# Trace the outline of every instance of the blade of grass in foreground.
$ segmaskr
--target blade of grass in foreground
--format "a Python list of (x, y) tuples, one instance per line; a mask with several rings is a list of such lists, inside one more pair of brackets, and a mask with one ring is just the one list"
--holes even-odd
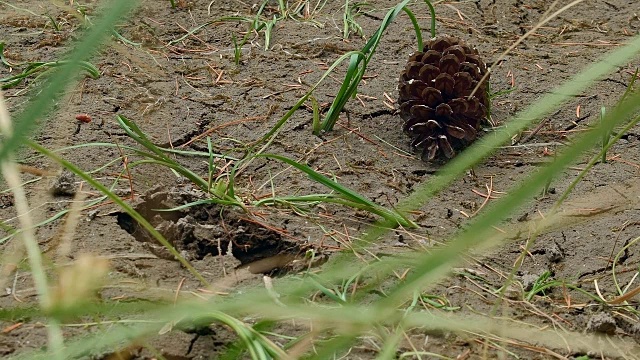
[(36, 119), (41, 119), (65, 93), (65, 89), (71, 85), (71, 81), (78, 72), (78, 68), (83, 61), (90, 57), (111, 32), (111, 30), (117, 22), (137, 5), (138, 1), (124, 0), (113, 0), (109, 6), (103, 6), (107, 10), (99, 21), (90, 28), (66, 59), (67, 63), (57, 68), (43, 86), (42, 91), (26, 105), (24, 110), (15, 117), (13, 134), (4, 138), (0, 150), (0, 159), (5, 159), (7, 155), (16, 149), (37, 125)]
[(125, 211), (143, 227), (171, 253), (187, 270), (205, 286), (209, 285), (202, 275), (195, 270), (191, 265), (151, 224), (128, 204), (95, 179), (81, 170), (71, 163), (58, 156), (58, 155), (33, 141), (29, 141), (28, 145), (39, 153), (43, 154), (64, 167), (86, 181), (106, 196)]
[[(275, 316), (276, 318), (280, 318), (284, 315), (271, 312), (270, 308), (273, 304), (273, 299), (270, 299), (264, 292), (258, 291), (261, 289), (249, 289), (247, 292), (246, 289), (239, 289), (241, 290), (229, 296), (233, 297), (222, 301), (226, 304), (219, 304), (223, 307), (218, 308), (217, 305), (212, 305), (214, 309), (230, 313), (231, 314), (246, 314), (247, 309), (255, 309), (252, 304), (259, 303), (261, 304), (260, 316), (266, 316), (264, 317)], [(379, 318), (383, 318), (386, 322), (391, 323), (392, 319), (397, 316), (396, 312), (393, 307), (378, 312)], [(298, 312), (305, 311), (295, 302), (298, 299), (287, 296), (286, 304), (284, 308), (285, 313), (291, 306), (296, 307)], [(345, 319), (328, 317), (329, 323), (325, 321), (319, 321), (324, 326), (333, 326), (328, 324), (333, 324), (336, 322), (345, 326), (346, 322), (351, 320)], [(394, 264), (390, 264), (392, 269), (397, 269), (403, 267), (417, 265), (413, 262), (397, 262)], [(322, 317), (322, 315), (316, 314), (317, 307), (310, 303), (310, 308), (308, 309), (313, 315)], [(371, 270), (363, 268), (362, 270), (370, 276), (376, 277)], [(437, 329), (440, 323), (435, 321), (436, 325), (432, 324), (426, 324), (426, 326)], [(415, 317), (413, 312), (411, 313), (407, 313), (407, 320), (409, 319), (413, 320)], [(157, 318), (156, 316), (150, 313), (142, 315), (146, 318)], [(366, 311), (363, 309), (352, 307), (351, 308), (355, 312)], [(288, 286), (293, 286), (300, 285), (300, 282), (290, 282)], [(322, 347), (327, 346), (324, 342), (321, 346), (319, 343), (319, 351), (325, 350)], [(296, 315), (293, 311), (288, 314), (292, 317), (295, 317)], [(362, 321), (358, 322), (358, 326), (365, 326)], [(488, 328), (484, 330), (491, 332), (493, 328)], [(117, 306), (125, 306), (128, 304), (117, 304)], [(570, 333), (566, 335), (572, 337), (574, 336)], [(276, 306), (279, 308), (283, 305), (280, 304)], [(440, 321), (446, 321), (446, 317)], [(373, 319), (365, 321), (371, 321), (373, 325)], [(456, 329), (459, 331), (465, 331), (462, 329)], [(387, 312), (384, 316), (380, 314)], [(351, 276), (353, 277), (358, 275), (358, 274)], [(75, 313), (79, 315), (83, 313)], [(447, 325), (451, 323), (448, 321)], [(376, 326), (381, 324), (375, 324)]]
[(494, 239), (495, 230), (491, 227), (499, 224), (504, 219), (510, 216), (526, 202), (539, 193), (548, 181), (560, 175), (564, 169), (576, 161), (583, 154), (597, 145), (603, 133), (611, 132), (614, 127), (629, 119), (640, 110), (640, 92), (629, 98), (618, 106), (593, 128), (579, 137), (572, 145), (565, 148), (555, 160), (524, 180), (504, 196), (490, 204), (486, 210), (470, 221), (467, 229), (445, 246), (428, 255), (424, 255), (417, 261), (420, 265), (410, 277), (393, 291), (393, 295), (379, 304), (380, 308), (399, 304), (417, 288), (423, 289), (435, 284), (447, 274), (449, 270), (461, 260), (460, 255), (472, 248), (478, 252), (499, 244), (488, 240)]
[[(513, 339), (529, 342), (533, 339), (539, 344), (563, 348), (567, 346), (584, 351), (593, 351), (612, 356), (620, 356), (632, 350), (636, 343), (608, 337), (607, 341), (594, 341), (598, 336), (567, 331), (560, 334), (554, 330), (543, 330), (497, 319), (487, 322), (485, 317), (466, 314), (459, 315), (450, 313), (442, 314), (419, 311), (404, 312), (393, 308), (382, 311), (373, 307), (350, 304), (339, 306), (326, 307), (315, 304), (290, 302), (285, 306), (275, 304), (267, 295), (254, 297), (255, 291), (234, 296), (226, 301), (215, 298), (206, 302), (185, 302), (144, 313), (143, 318), (158, 320), (153, 323), (110, 324), (107, 330), (68, 343), (63, 352), (64, 358), (72, 358), (99, 353), (104, 349), (112, 349), (126, 341), (156, 334), (169, 322), (180, 319), (182, 324), (204, 325), (214, 311), (229, 315), (241, 314), (277, 320), (304, 319), (312, 323), (319, 334), (325, 329), (336, 335), (334, 346), (341, 348), (356, 340), (359, 335), (381, 326), (395, 326), (400, 325), (410, 328), (418, 327), (428, 329), (461, 332), (470, 331), (489, 334), (496, 333), (506, 329)], [(39, 351), (18, 356), (17, 359), (47, 359), (47, 352)], [(320, 350), (330, 355), (334, 352), (321, 346)], [(259, 309), (254, 305), (260, 303)]]

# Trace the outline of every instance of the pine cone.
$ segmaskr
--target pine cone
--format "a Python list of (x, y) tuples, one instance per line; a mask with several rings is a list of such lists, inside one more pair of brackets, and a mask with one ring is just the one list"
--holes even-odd
[(481, 121), (486, 116), (489, 103), (487, 92), (488, 77), (481, 85), (474, 95), (468, 98), (478, 83), (487, 72), (487, 68), (479, 56), (477, 49), (471, 48), (462, 40), (446, 36), (439, 36), (429, 41), (422, 52), (417, 52), (411, 56), (399, 80), (399, 96), (400, 114), (405, 121), (403, 130), (412, 137), (411, 147), (422, 150), (422, 159), (428, 161), (444, 157), (452, 158), (456, 152), (471, 143), (477, 136)]

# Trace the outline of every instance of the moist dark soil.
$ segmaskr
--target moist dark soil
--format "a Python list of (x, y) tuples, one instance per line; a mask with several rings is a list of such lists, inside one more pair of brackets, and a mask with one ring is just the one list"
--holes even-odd
[[(81, 76), (34, 136), (35, 140), (56, 151), (132, 203), (210, 283), (224, 282), (230, 291), (237, 285), (260, 284), (264, 275), (275, 276), (311, 268), (321, 271), (324, 259), (349, 248), (349, 243), (377, 219), (373, 215), (334, 204), (258, 206), (248, 210), (209, 203), (185, 208), (179, 207), (205, 198), (200, 191), (168, 169), (150, 164), (130, 165), (142, 159), (126, 147), (138, 146), (117, 123), (116, 114), (133, 120), (156, 145), (200, 155), (170, 154), (177, 161), (206, 179), (209, 166), (207, 136), (214, 152), (238, 158), (277, 123), (344, 52), (361, 49), (367, 40), (355, 32), (343, 39), (343, 1), (329, 1), (315, 12), (312, 1), (305, 18), (282, 19), (274, 27), (266, 50), (264, 32), (248, 32), (248, 22), (213, 20), (232, 15), (254, 17), (259, 5), (236, 0), (178, 1), (175, 9), (168, 2), (145, 0), (116, 30), (127, 42), (113, 36), (91, 60), (102, 75), (97, 79)], [(640, 213), (637, 178), (640, 171), (640, 128), (634, 127), (608, 153), (608, 162), (597, 164), (576, 187), (567, 206), (565, 223), (538, 236), (504, 295), (502, 316), (543, 329), (552, 328), (607, 335), (633, 344), (640, 340), (637, 297), (627, 299), (629, 307), (601, 306), (586, 293), (614, 300), (618, 288), (638, 288)], [(459, 37), (476, 48), (491, 67), (492, 119), (495, 126), (509, 126), (509, 117), (640, 32), (637, 0), (586, 0), (543, 26), (498, 64), (496, 58), (543, 17), (553, 0), (480, 0), (437, 3), (438, 33)], [(389, 208), (438, 171), (442, 164), (425, 163), (412, 150), (396, 109), (398, 78), (410, 54), (416, 50), (415, 32), (404, 13), (388, 28), (358, 90), (358, 97), (348, 102), (333, 131), (319, 137), (312, 135), (313, 110), (308, 104), (296, 111), (265, 151), (290, 157)], [(34, 222), (41, 223), (36, 232), (48, 265), (65, 264), (86, 253), (109, 259), (111, 270), (101, 298), (110, 301), (174, 299), (176, 291), (186, 294), (202, 292), (201, 285), (173, 256), (118, 207), (103, 199), (93, 188), (25, 149), (19, 155)], [(370, 247), (368, 256), (422, 251), (445, 240), (486, 205), (543, 165), (600, 117), (602, 107), (612, 107), (626, 90), (640, 61), (637, 57), (534, 125), (412, 214), (420, 229), (395, 231)], [(16, 67), (0, 66), (0, 79), (17, 74), (30, 62), (61, 60), (87, 26), (80, 10), (93, 19), (100, 5), (93, 1), (53, 2), (19, 0), (0, 3), (0, 35), (6, 60)], [(493, 314), (497, 296), (529, 239), (525, 235), (489, 254), (471, 257), (452, 277), (430, 291), (439, 302), (462, 314)], [(460, 359), (517, 355), (523, 358), (577, 358), (585, 353), (567, 347), (549, 349), (520, 341), (505, 343), (476, 334), (429, 333), (415, 328), (401, 344), (399, 352), (422, 351)], [(246, 205), (268, 197), (327, 193), (329, 189), (276, 160), (256, 159), (235, 176), (235, 195)], [(110, 356), (140, 359), (155, 358), (152, 348), (167, 359), (214, 359), (237, 339), (225, 326), (214, 325), (200, 331), (174, 330)], [(0, 305), (4, 309), (34, 304), (37, 298), (18, 238), (3, 238), (3, 288)], [(46, 331), (37, 318), (1, 322), (0, 355), (14, 355), (46, 346)], [(569, 186), (593, 154), (589, 154), (549, 185), (548, 191), (506, 219), (505, 230), (539, 218)], [(12, 114), (20, 113), (30, 96), (36, 95), (41, 78), (33, 76), (3, 92)], [(371, 36), (395, 1), (373, 0), (356, 18), (365, 36)], [(346, 65), (342, 64), (313, 94), (324, 111), (340, 87)], [(44, 222), (79, 201), (86, 202), (69, 241), (65, 241), (65, 216)], [(345, 358), (375, 358), (382, 343), (374, 337), (361, 341)], [(19, 228), (12, 197), (6, 192), (0, 194), (0, 217), (9, 225)], [(281, 323), (272, 332), (294, 337), (310, 331), (301, 323)], [(541, 278), (573, 285), (581, 291), (562, 286), (551, 287), (525, 299)], [(429, 22), (425, 5), (417, 0), (412, 6), (425, 29)], [(215, 159), (221, 181), (235, 161)], [(86, 334), (92, 328), (64, 326), (64, 336)], [(263, 13), (266, 19), (277, 15), (277, 1), (271, 1)], [(236, 51), (233, 39), (241, 41), (246, 34), (247, 42)], [(491, 126), (485, 123), (484, 136), (491, 136)], [(613, 354), (589, 354), (611, 359)], [(187, 32), (206, 23), (199, 31)]]

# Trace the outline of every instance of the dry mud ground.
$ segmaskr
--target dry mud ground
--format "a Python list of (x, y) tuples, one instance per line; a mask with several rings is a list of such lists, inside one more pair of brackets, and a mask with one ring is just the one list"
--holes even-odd
[[(306, 20), (281, 20), (274, 27), (268, 51), (264, 49), (264, 33), (249, 35), (238, 65), (234, 64), (233, 37), (242, 38), (248, 24), (231, 21), (214, 22), (180, 41), (188, 30), (224, 15), (255, 15), (254, 1), (178, 1), (179, 7), (172, 10), (167, 1), (144, 1), (118, 29), (122, 36), (139, 45), (133, 46), (112, 38), (92, 60), (102, 75), (97, 79), (81, 78), (34, 137), (51, 150), (95, 142), (135, 146), (114, 120), (117, 113), (134, 120), (156, 144), (183, 150), (206, 151), (205, 132), (211, 136), (214, 150), (238, 156), (244, 146), (264, 135), (342, 53), (361, 48), (365, 41), (354, 34), (342, 40), (342, 1), (330, 1)], [(613, 299), (617, 294), (610, 265), (619, 252), (616, 274), (621, 287), (636, 288), (639, 259), (637, 245), (622, 249), (640, 234), (637, 178), (640, 168), (638, 127), (623, 136), (608, 154), (610, 161), (596, 165), (573, 192), (577, 221), (541, 235), (527, 255), (501, 315), (542, 328), (603, 333), (631, 342), (640, 340), (636, 298), (629, 299), (629, 307), (603, 307), (582, 293), (559, 285), (524, 302), (521, 289), (549, 270), (551, 280), (565, 281), (590, 293)], [(394, 111), (397, 77), (415, 46), (414, 32), (404, 14), (387, 30), (355, 99), (350, 101), (334, 130), (321, 139), (311, 134), (312, 111), (304, 107), (297, 111), (267, 150), (305, 163), (383, 205), (392, 206), (440, 168), (414, 157)], [(237, 265), (275, 256), (283, 262), (312, 245), (327, 255), (344, 248), (374, 220), (362, 212), (328, 204), (298, 214), (289, 207), (259, 207), (252, 216), (211, 207), (161, 218), (150, 209), (193, 200), (194, 191), (165, 168), (143, 165), (131, 170), (132, 181), (117, 181), (115, 191), (124, 198), (134, 193), (140, 211), (165, 233), (208, 281), (215, 282), (232, 275)], [(637, 57), (555, 112), (536, 132), (526, 131), (515, 146), (506, 146), (422, 207), (415, 217), (421, 229), (392, 233), (371, 249), (374, 255), (424, 250), (459, 228), (484, 204), (488, 186), (497, 198), (514, 183), (553, 158), (555, 152), (598, 118), (601, 106), (612, 106), (625, 90), (640, 62)], [(495, 98), (491, 117), (500, 126), (507, 125), (510, 116), (599, 58), (605, 52), (625, 43), (640, 27), (638, 0), (585, 1), (547, 24), (493, 68), (492, 91), (514, 90)], [(49, 264), (63, 264), (86, 252), (111, 259), (108, 284), (100, 295), (111, 301), (172, 298), (178, 287), (186, 294), (199, 291), (200, 284), (183, 267), (137, 231), (131, 220), (107, 203), (84, 210), (70, 242), (61, 241), (61, 218), (38, 227), (38, 238)], [(0, 3), (0, 40), (5, 43), (5, 57), (12, 63), (59, 60), (81, 32), (83, 19), (76, 10), (81, 6), (93, 17), (100, 1), (61, 2), (13, 0)], [(488, 64), (536, 23), (548, 8), (552, 0), (483, 0), (438, 3), (438, 33), (458, 36), (477, 46)], [(527, 240), (525, 236), (485, 257), (469, 258), (460, 274), (439, 285), (432, 293), (460, 313), (489, 314), (496, 300), (495, 290), (500, 288)], [(547, 349), (522, 342), (501, 343), (475, 335), (426, 334), (416, 329), (403, 342), (399, 353), (418, 349), (454, 358), (478, 358), (487, 344), (491, 358), (504, 346), (506, 356), (526, 358), (576, 357), (581, 354), (565, 347)], [(275, 161), (258, 160), (237, 177), (239, 195), (250, 202), (273, 193), (281, 196), (327, 192), (302, 174)], [(223, 351), (235, 338), (225, 326), (212, 326), (210, 331), (200, 335), (174, 331), (147, 341), (167, 359), (211, 358)], [(23, 173), (35, 221), (42, 221), (69, 207), (74, 197), (49, 194), (52, 178), (38, 176), (34, 170), (59, 171), (48, 161), (24, 151), (19, 158), (33, 170)], [(123, 170), (122, 153), (130, 163), (140, 158), (116, 147), (92, 146), (61, 152), (66, 158), (110, 186)], [(4, 262), (21, 261), (17, 271), (3, 274), (2, 308), (22, 306), (35, 302), (35, 292), (17, 240), (9, 238), (1, 243)], [(45, 330), (36, 319), (17, 319), (1, 323), (0, 355), (17, 354), (46, 345)], [(586, 163), (587, 156), (551, 185), (549, 193), (514, 213), (504, 226), (512, 226), (549, 208)], [(365, 35), (372, 34), (394, 1), (374, 0), (357, 19)], [(5, 92), (12, 113), (19, 112), (38, 81), (32, 78)], [(343, 66), (314, 93), (321, 105), (331, 102), (343, 77)], [(373, 337), (360, 342), (345, 358), (374, 358), (381, 341)], [(9, 225), (17, 226), (11, 196), (3, 192), (1, 216)], [(206, 158), (175, 156), (181, 162), (200, 174), (207, 174)], [(294, 337), (309, 330), (300, 325), (283, 324), (273, 331)], [(87, 113), (94, 119), (77, 133), (76, 114)], [(79, 192), (88, 201), (100, 196), (85, 183)], [(72, 337), (92, 328), (64, 327), (65, 334)], [(133, 358), (154, 358), (146, 349), (135, 349)], [(262, 281), (259, 274), (236, 280), (244, 284)], [(0, 78), (22, 70), (0, 66)], [(411, 8), (425, 15), (425, 5), (418, 2)], [(46, 15), (55, 18), (61, 28), (55, 31)], [(233, 255), (216, 256), (227, 251), (230, 242)], [(141, 195), (155, 188), (142, 204)], [(267, 7), (266, 14), (272, 19), (275, 10)], [(427, 16), (419, 19), (427, 27)]]

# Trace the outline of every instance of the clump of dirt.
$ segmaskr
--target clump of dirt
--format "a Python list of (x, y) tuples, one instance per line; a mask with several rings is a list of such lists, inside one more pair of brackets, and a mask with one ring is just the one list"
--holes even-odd
[(589, 332), (595, 332), (607, 334), (611, 335), (615, 334), (617, 328), (615, 319), (609, 314), (604, 312), (600, 312), (593, 315), (589, 320), (586, 329)]
[(53, 196), (68, 196), (73, 197), (76, 193), (76, 178), (74, 174), (67, 170), (65, 170), (57, 177), (55, 179), (51, 185), (50, 191)]
[[(161, 184), (149, 190), (134, 206), (134, 209), (149, 221), (152, 226), (161, 233), (182, 256), (188, 260), (200, 260), (209, 255), (214, 256), (232, 254), (240, 263), (240, 267), (248, 267), (252, 273), (280, 274), (300, 269), (300, 265), (317, 265), (325, 258), (320, 251), (309, 244), (287, 240), (284, 233), (275, 230), (253, 219), (247, 214), (243, 214), (212, 202), (191, 206), (185, 206), (205, 199), (205, 194), (192, 188), (174, 188), (166, 190)], [(154, 255), (166, 259), (174, 259), (173, 255), (163, 246), (143, 227), (125, 212), (117, 212), (117, 222), (121, 228), (133, 235), (136, 240), (143, 242)], [(304, 255), (310, 250), (314, 251), (313, 263), (309, 263)]]

